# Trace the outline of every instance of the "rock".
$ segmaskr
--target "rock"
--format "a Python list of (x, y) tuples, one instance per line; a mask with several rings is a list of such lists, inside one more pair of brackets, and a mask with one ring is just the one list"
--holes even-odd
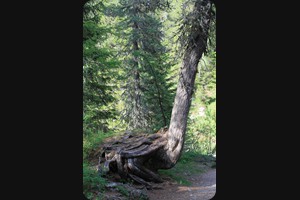
[(139, 199), (145, 200), (149, 200), (149, 198), (147, 194), (147, 189), (145, 188), (141, 190), (139, 189), (132, 189), (130, 192), (129, 199), (132, 200), (141, 200)]
[(105, 187), (109, 188), (113, 188), (119, 185), (122, 185), (120, 183), (112, 182), (105, 185), (107, 186)]
[(121, 200), (124, 198), (119, 197), (121, 196), (115, 195), (105, 195), (104, 198), (104, 200)]
[[(145, 186), (137, 186), (129, 184), (124, 184), (116, 182), (110, 182), (106, 184), (106, 188), (109, 188), (110, 194), (105, 195), (105, 200), (144, 200), (149, 200), (148, 193), (147, 195), (147, 190)], [(118, 191), (118, 187), (116, 186), (122, 186), (123, 189), (129, 192), (128, 195), (120, 194), (120, 191)], [(111, 194), (115, 192), (119, 193), (119, 195), (113, 194)]]

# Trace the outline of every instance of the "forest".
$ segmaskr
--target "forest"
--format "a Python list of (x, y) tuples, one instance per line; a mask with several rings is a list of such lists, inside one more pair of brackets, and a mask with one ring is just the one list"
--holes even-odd
[(207, 200), (214, 196), (215, 186), (204, 192), (199, 190), (189, 193), (192, 188), (201, 188), (198, 180), (206, 180), (206, 175), (213, 179), (215, 185), (216, 149), (216, 6), (211, 0), (89, 0), (83, 7), (83, 191), (86, 198), (95, 200), (106, 199), (163, 199), (161, 195), (169, 188), (173, 192), (164, 194), (166, 199), (183, 199), (177, 193), (181, 187), (187, 189), (183, 193), (185, 199), (192, 199)]

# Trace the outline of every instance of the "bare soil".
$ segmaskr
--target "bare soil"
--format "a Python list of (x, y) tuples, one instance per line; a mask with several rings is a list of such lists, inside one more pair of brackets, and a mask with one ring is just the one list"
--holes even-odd
[(202, 174), (194, 174), (191, 176), (187, 176), (186, 179), (192, 183), (191, 186), (184, 186), (172, 181), (165, 181), (167, 182), (163, 183), (163, 189), (159, 190), (148, 190), (147, 194), (148, 194), (150, 200), (208, 200), (212, 198), (215, 194), (216, 192), (216, 169), (209, 169), (209, 170)]

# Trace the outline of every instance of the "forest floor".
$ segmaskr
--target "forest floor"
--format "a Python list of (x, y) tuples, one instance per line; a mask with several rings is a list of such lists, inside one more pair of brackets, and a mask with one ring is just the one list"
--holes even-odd
[(105, 192), (105, 198), (103, 199), (110, 200), (147, 199), (152, 200), (209, 200), (215, 195), (216, 191), (216, 169), (212, 166), (215, 166), (215, 162), (211, 161), (205, 161), (197, 159), (184, 163), (178, 163), (173, 169), (160, 171), (161, 176), (165, 182), (156, 184), (153, 190), (147, 190), (141, 186), (133, 184), (118, 184), (118, 186), (114, 186), (109, 189)]

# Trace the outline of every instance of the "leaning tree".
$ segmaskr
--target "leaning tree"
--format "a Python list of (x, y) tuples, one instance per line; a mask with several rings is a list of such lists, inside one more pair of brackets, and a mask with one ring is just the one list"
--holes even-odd
[(188, 115), (191, 103), (198, 63), (202, 56), (206, 52), (209, 33), (209, 28), (214, 18), (213, 5), (210, 0), (196, 0), (192, 11), (185, 16), (181, 28), (181, 34), (180, 38), (183, 51), (183, 61), (180, 70), (180, 74), (169, 128), (162, 128), (159, 132), (150, 135), (144, 134), (135, 134), (127, 131), (122, 137), (108, 141), (96, 151), (94, 152), (93, 157), (99, 158), (99, 170), (104, 173), (109, 172), (118, 173), (124, 179), (130, 178), (151, 188), (150, 182), (162, 182), (161, 178), (157, 173), (157, 169), (169, 169), (175, 166), (182, 152), (184, 143)]

